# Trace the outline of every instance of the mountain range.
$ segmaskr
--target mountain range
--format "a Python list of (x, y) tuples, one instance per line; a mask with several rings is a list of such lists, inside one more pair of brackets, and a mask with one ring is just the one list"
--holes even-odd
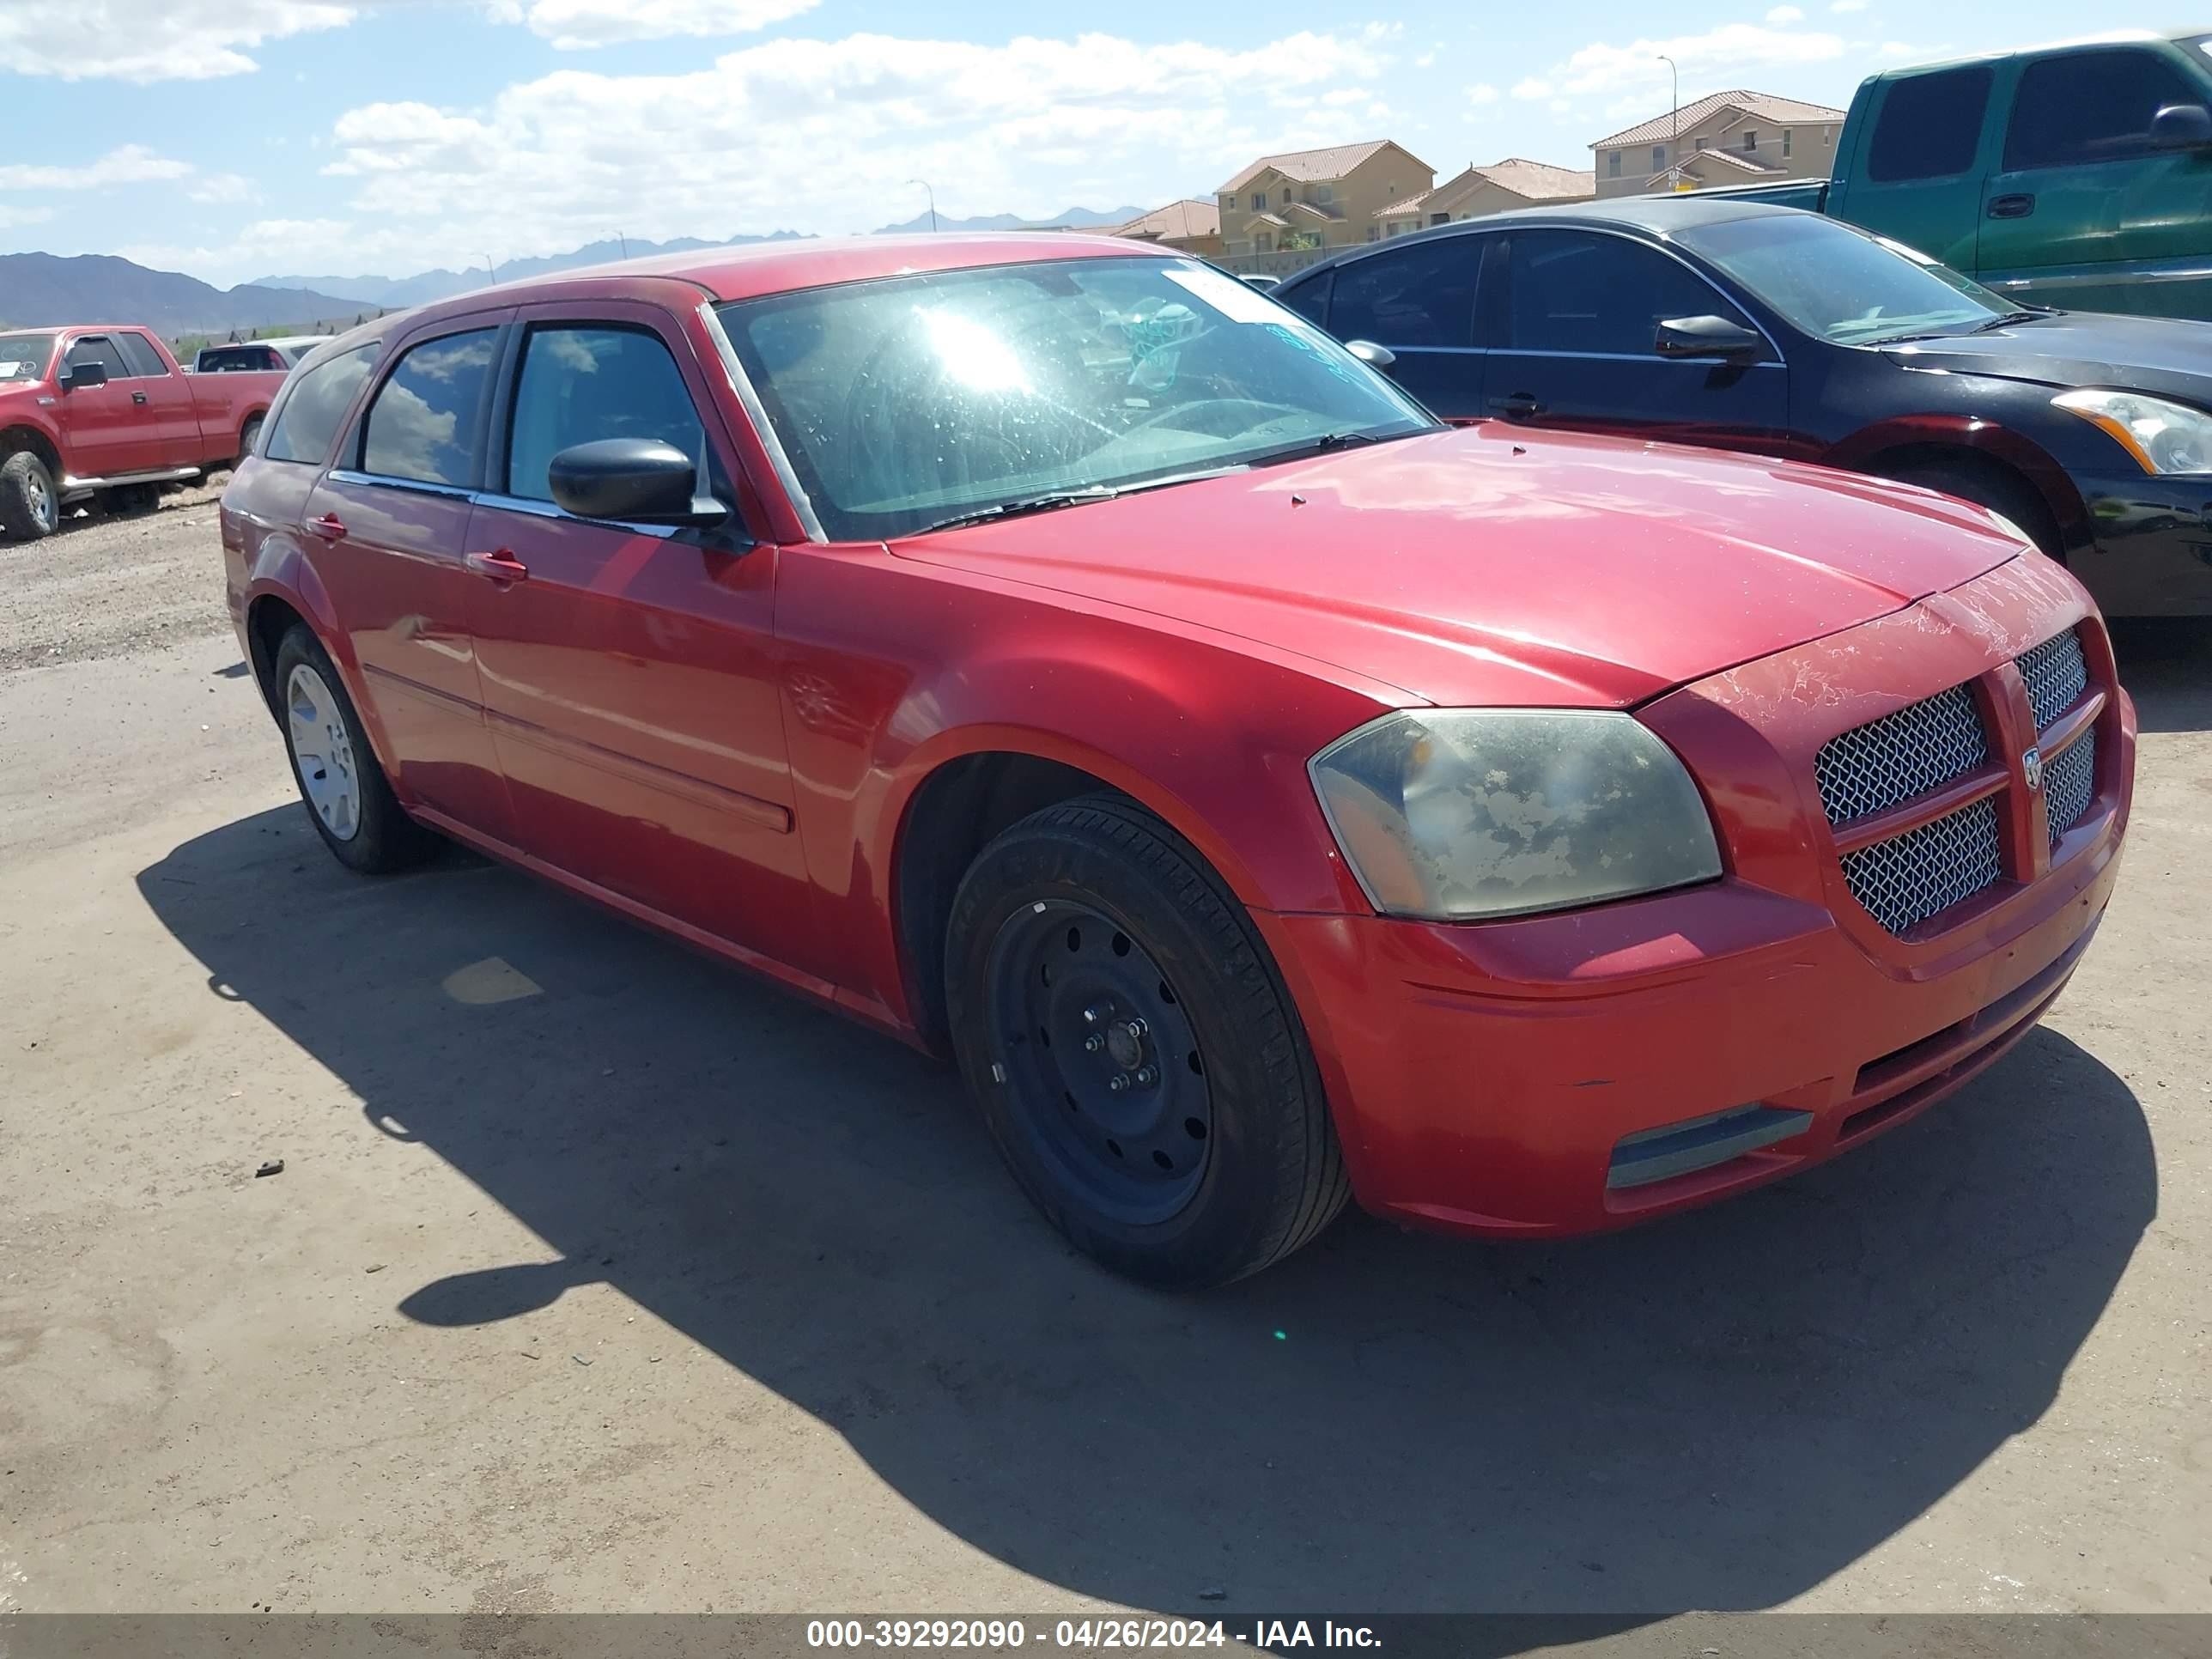
[(359, 295), (248, 283), (223, 290), (180, 273), (154, 270), (118, 257), (98, 255), (64, 257), (40, 252), (0, 254), (0, 324), (27, 326), (87, 321), (143, 323), (167, 337), (346, 319), (377, 307)]
[(957, 219), (939, 215), (933, 227), (927, 211), (905, 222), (881, 227), (874, 234), (901, 234), (932, 232), (968, 232), (1068, 228), (1079, 229), (1111, 228), (1141, 216), (1147, 210), (1133, 206), (1103, 211), (1075, 206), (1048, 220), (1027, 220), (1009, 213)]

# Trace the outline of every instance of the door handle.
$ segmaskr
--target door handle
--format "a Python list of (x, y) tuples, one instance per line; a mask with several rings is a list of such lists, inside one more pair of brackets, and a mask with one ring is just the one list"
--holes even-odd
[(2035, 197), (2031, 193), (2011, 193), (1993, 198), (1989, 204), (1987, 212), (1989, 217), (1995, 219), (2012, 219), (2029, 216), (2034, 210)]
[(1545, 413), (1545, 407), (1532, 393), (1518, 392), (1488, 399), (1488, 407), (1510, 419), (1523, 420)]
[(508, 550), (502, 548), (490, 552), (471, 552), (465, 556), (465, 562), (471, 570), (501, 586), (527, 579), (528, 568)]
[(136, 405), (145, 405), (149, 401), (147, 394), (142, 391), (134, 391), (131, 395), (131, 401)]
[(327, 513), (319, 518), (307, 521), (306, 528), (319, 538), (333, 542), (342, 539), (348, 534), (346, 527), (333, 514)]

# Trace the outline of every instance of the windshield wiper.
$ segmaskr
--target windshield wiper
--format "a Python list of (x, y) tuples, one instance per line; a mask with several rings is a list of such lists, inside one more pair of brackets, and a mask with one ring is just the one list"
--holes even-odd
[(1114, 497), (1123, 492), (1117, 489), (1102, 485), (1075, 489), (1046, 493), (980, 508), (939, 520), (907, 533), (915, 535), (1045, 512)]
[(1360, 429), (1326, 433), (1248, 458), (1245, 465), (1255, 468), (1291, 459), (1327, 453), (1341, 449), (1384, 441), (1387, 437), (1415, 435), (1413, 432), (1401, 434), (1379, 434)]
[(2016, 310), (1993, 317), (1977, 325), (1968, 331), (1974, 334), (1985, 333), (2019, 323), (2039, 319), (2047, 313), (2026, 310)]

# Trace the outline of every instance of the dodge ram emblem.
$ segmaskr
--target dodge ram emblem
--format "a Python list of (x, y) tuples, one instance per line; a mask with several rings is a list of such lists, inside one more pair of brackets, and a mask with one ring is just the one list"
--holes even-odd
[(2043, 776), (2043, 765), (2039, 748), (2029, 747), (2022, 757), (2023, 776), (2026, 787), (2032, 793), (2041, 788)]

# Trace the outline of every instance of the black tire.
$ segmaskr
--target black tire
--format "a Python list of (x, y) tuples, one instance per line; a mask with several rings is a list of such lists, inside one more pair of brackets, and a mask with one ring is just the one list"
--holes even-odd
[[(272, 702), (307, 817), (333, 855), (349, 868), (365, 873), (382, 873), (416, 866), (436, 848), (437, 837), (408, 817), (393, 795), (341, 678), (319, 641), (304, 625), (295, 624), (281, 641), (272, 672)], [(292, 718), (296, 695), (311, 690), (307, 682), (295, 682), (295, 671), (307, 670), (319, 687), (301, 707), (318, 704), (316, 724), (327, 731), (333, 722), (343, 732), (343, 745), (333, 733), (329, 739), (337, 755), (302, 758)], [(353, 783), (352, 811), (329, 816), (317, 804), (322, 786), (310, 787), (310, 767), (319, 781), (333, 772)]]
[(33, 541), (52, 534), (58, 527), (60, 509), (58, 489), (52, 473), (35, 453), (20, 450), (0, 461), (0, 526), (13, 540)]
[(1290, 996), (1243, 907), (1198, 854), (1161, 821), (1119, 796), (1095, 795), (1045, 808), (1011, 826), (980, 854), (957, 892), (946, 939), (947, 1005), (955, 1050), (994, 1139), (1023, 1189), (1073, 1244), (1114, 1271), (1156, 1285), (1194, 1289), (1259, 1272), (1311, 1241), (1343, 1207), (1350, 1188), (1314, 1060)]
[(264, 416), (258, 414), (246, 420), (241, 433), (240, 453), (232, 464), (233, 470), (247, 458), (254, 453), (264, 423)]
[(2005, 516), (2027, 533), (2044, 554), (2063, 562), (2064, 553), (2057, 523), (2046, 502), (2027, 481), (2008, 467), (1970, 456), (1954, 460), (1937, 460), (1881, 470), (1881, 476), (1927, 488), (1980, 505)]

